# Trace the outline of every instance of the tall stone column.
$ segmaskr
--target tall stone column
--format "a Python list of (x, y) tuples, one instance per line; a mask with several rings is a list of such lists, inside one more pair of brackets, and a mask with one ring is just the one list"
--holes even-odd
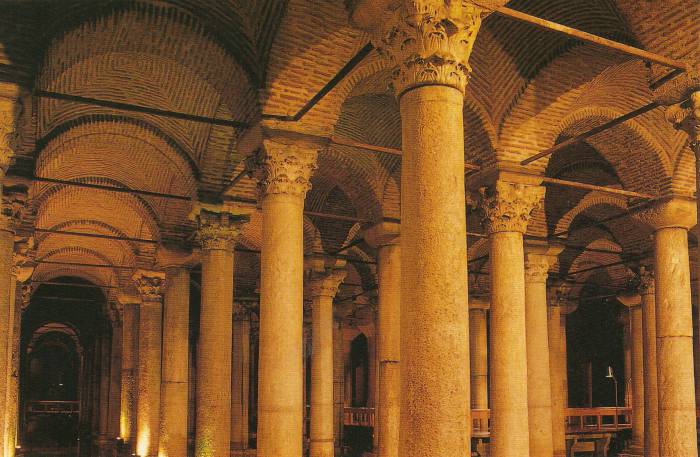
[(197, 352), (195, 457), (213, 457), (228, 456), (230, 452), (231, 428), (231, 355), (234, 285), (234, 246), (240, 235), (243, 224), (249, 220), (247, 215), (235, 214), (238, 210), (232, 208), (198, 205), (191, 215), (198, 223), (197, 239), (202, 244), (202, 272), (200, 328)]
[(657, 358), (655, 288), (653, 270), (646, 268), (640, 272), (640, 285), (639, 292), (641, 297), (644, 364), (644, 431), (644, 457), (659, 457), (659, 434), (658, 411)]
[(625, 295), (618, 295), (618, 300), (629, 308), (629, 331), (631, 363), (631, 396), (632, 418), (632, 438), (626, 450), (626, 455), (644, 457), (645, 428), (644, 387), (644, 375), (645, 367), (643, 345), (643, 321), (641, 299), (639, 295)]
[(345, 366), (343, 330), (342, 319), (336, 314), (334, 321), (334, 329), (333, 340), (334, 350), (334, 371), (333, 375), (334, 389), (334, 433), (335, 441), (334, 445), (335, 451), (335, 455), (340, 455), (343, 442), (344, 419), (345, 397)]
[(546, 283), (550, 266), (554, 264), (557, 256), (563, 249), (539, 245), (528, 246), (525, 264), (525, 305), (526, 327), (527, 371), (527, 386), (530, 456), (552, 456), (554, 451), (553, 438), (552, 405), (552, 394), (549, 352), (547, 304), (547, 294)]
[(112, 342), (110, 337), (111, 329), (105, 324), (105, 330), (100, 340), (99, 351), (100, 364), (99, 381), (98, 415), (99, 433), (97, 441), (99, 448), (99, 455), (103, 457), (110, 457), (113, 452), (112, 446), (114, 443), (112, 439), (109, 435), (109, 393), (111, 377), (111, 348)]
[(248, 308), (240, 302), (234, 302), (233, 325), (232, 364), (232, 384), (231, 445), (232, 449), (247, 449), (249, 444), (249, 394), (250, 380), (249, 376), (250, 370), (250, 314)]
[(523, 236), (532, 211), (540, 204), (544, 196), (544, 188), (512, 183), (499, 180), (491, 190), (481, 190), (481, 208), (489, 237), (490, 249), (491, 308), (490, 319), (492, 344), (491, 359), (491, 456), (496, 457), (521, 457), (529, 455), (528, 384), (526, 328), (525, 282)]
[(158, 265), (165, 270), (167, 281), (165, 289), (163, 309), (163, 346), (161, 392), (161, 411), (160, 424), (159, 457), (177, 457), (187, 455), (187, 442), (189, 354), (189, 316), (190, 274), (184, 262), (186, 257), (175, 252), (166, 250), (161, 246), (158, 253)]
[[(375, 46), (397, 66), (393, 74), (393, 87), (399, 101), (402, 122), (401, 235), (401, 398), (399, 455), (403, 457), (469, 455), (471, 428), (469, 401), (469, 350), (467, 292), (466, 211), (464, 193), (464, 158), (463, 97), (470, 71), (468, 61), (484, 12), (469, 1), (403, 0), (389, 3), (392, 11), (381, 11), (374, 2), (355, 2), (359, 5), (351, 15), (354, 23), (370, 32)], [(435, 373), (440, 373), (440, 382), (435, 382)]]
[(312, 357), (311, 366), (310, 457), (334, 457), (333, 380), (333, 342), (333, 300), (346, 274), (346, 270), (330, 268), (328, 272), (313, 272), (309, 287), (309, 295), (312, 301)]
[(664, 457), (698, 457), (693, 360), (692, 317), (688, 244), (688, 229), (696, 223), (696, 208), (692, 201), (677, 198), (658, 203), (638, 216), (654, 228), (655, 279), (657, 346), (657, 378), (658, 390), (660, 455)]
[(567, 311), (565, 289), (562, 285), (548, 289), (548, 329), (549, 353), (552, 399), (552, 421), (553, 457), (567, 457), (566, 434), (566, 409), (568, 405), (567, 355), (566, 348), (566, 315)]
[(377, 353), (379, 361), (378, 386), (378, 396), (375, 408), (375, 427), (378, 444), (377, 457), (399, 457), (399, 441), (400, 402), (401, 398), (400, 361), (401, 253), (398, 224), (383, 222), (365, 232), (364, 239), (371, 246), (377, 249), (378, 303), (377, 336), (378, 344)]
[(257, 452), (260, 457), (284, 456), (297, 457), (302, 456), (303, 410), (303, 266), (303, 211), (305, 195), (310, 188), (310, 175), (315, 168), (317, 151), (320, 145), (300, 139), (280, 136), (263, 140), (259, 186), (263, 218), (261, 264), (260, 323), (259, 347)]
[(123, 303), (122, 348), (120, 415), (120, 437), (131, 454), (135, 450), (136, 432), (137, 373), (138, 353), (139, 309), (137, 303)]
[(138, 370), (136, 396), (136, 455), (142, 457), (154, 457), (158, 454), (160, 421), (160, 415), (162, 335), (162, 303), (165, 284), (165, 274), (161, 272), (142, 270), (137, 270), (132, 277), (141, 296), (141, 303), (139, 309), (138, 358)]
[(123, 333), (123, 312), (116, 310), (112, 322), (111, 368), (110, 373), (110, 389), (109, 412), (109, 433), (110, 439), (115, 440), (120, 436), (121, 386), (122, 353), (123, 347), (123, 343), (122, 339)]
[[(471, 405), (472, 409), (485, 410), (489, 408), (488, 395), (488, 334), (487, 327), (488, 323), (487, 316), (489, 307), (488, 303), (479, 302), (471, 299), (469, 303), (470, 333), (470, 356), (471, 378)], [(488, 425), (486, 420), (479, 424), (479, 428), (483, 430), (488, 430)]]

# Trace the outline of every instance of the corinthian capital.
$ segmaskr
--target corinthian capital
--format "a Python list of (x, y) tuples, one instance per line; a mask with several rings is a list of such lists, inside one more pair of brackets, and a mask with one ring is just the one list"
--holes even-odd
[(4, 174), (14, 161), (15, 151), (18, 145), (19, 137), (18, 121), (22, 111), (22, 106), (20, 102), (16, 100), (3, 98), (0, 102), (0, 169)]
[[(386, 2), (385, 11), (378, 15), (355, 13), (353, 18), (357, 24), (370, 32), (374, 46), (396, 66), (393, 76), (393, 85), (397, 97), (410, 88), (424, 85), (443, 85), (453, 87), (464, 92), (472, 69), (468, 62), (483, 17), (488, 11), (471, 0), (402, 0), (392, 2)], [(487, 0), (488, 6), (501, 6), (504, 2)], [(376, 12), (380, 8), (365, 6), (365, 10), (370, 9)]]
[(200, 243), (203, 250), (233, 250), (236, 242), (239, 238), (244, 224), (249, 221), (249, 214), (235, 214), (238, 212), (231, 209), (226, 208), (221, 205), (209, 205), (197, 203), (190, 215), (190, 219), (194, 220), (198, 226), (196, 234), (196, 241)]
[(534, 244), (534, 242), (527, 245), (525, 251), (525, 278), (526, 282), (534, 282), (545, 283), (548, 277), (548, 272), (550, 267), (555, 264), (557, 257), (563, 250), (563, 246), (549, 245), (542, 243)]
[(688, 135), (690, 140), (690, 145), (695, 155), (697, 160), (700, 160), (700, 88), (699, 90), (690, 94), (689, 103), (686, 105), (681, 103), (669, 106), (666, 110), (666, 118), (673, 124), (676, 129), (685, 131)]
[(347, 273), (345, 269), (333, 269), (324, 273), (313, 273), (309, 287), (309, 293), (312, 298), (322, 296), (334, 298), (337, 293), (340, 285), (343, 281)]
[(139, 269), (134, 274), (132, 278), (141, 296), (142, 302), (162, 302), (163, 296), (165, 289), (165, 273), (163, 272), (152, 271)]
[(545, 191), (543, 187), (508, 182), (498, 180), (493, 187), (479, 189), (479, 208), (482, 214), (482, 220), (489, 234), (500, 232), (516, 232), (525, 233), (532, 212), (542, 204)]
[(2, 188), (2, 204), (0, 218), (0, 230), (2, 230), (14, 232), (21, 221), (27, 208), (27, 189), (23, 186), (14, 186)]
[(258, 184), (261, 196), (272, 194), (284, 194), (297, 195), (303, 198), (311, 188), (311, 177), (316, 168), (317, 152), (318, 145), (294, 141), (285, 141), (278, 139), (265, 139), (261, 142), (263, 146), (258, 152), (258, 162), (259, 166), (257, 170)]
[(639, 278), (639, 295), (655, 295), (655, 281), (654, 274), (653, 270), (649, 268), (644, 267), (640, 269)]

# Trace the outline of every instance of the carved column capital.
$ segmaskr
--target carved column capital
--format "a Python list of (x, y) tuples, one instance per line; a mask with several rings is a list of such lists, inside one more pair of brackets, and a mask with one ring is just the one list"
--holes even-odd
[(11, 273), (19, 283), (27, 281), (33, 273), (35, 265), (33, 263), (36, 253), (34, 249), (34, 239), (30, 237), (18, 240), (15, 241), (13, 252), (13, 264)]
[(258, 180), (258, 189), (261, 198), (270, 194), (286, 194), (304, 197), (311, 188), (310, 178), (317, 167), (317, 154), (319, 145), (309, 142), (277, 138), (267, 138), (262, 140), (262, 146), (256, 153), (258, 166), (255, 173)]
[(555, 264), (557, 260), (557, 256), (562, 252), (564, 246), (550, 245), (532, 242), (525, 245), (525, 278), (526, 282), (532, 282), (545, 283), (548, 277), (549, 268)]
[(669, 106), (666, 110), (666, 117), (673, 125), (677, 130), (682, 130), (688, 134), (690, 141), (690, 146), (694, 153), (697, 160), (700, 160), (700, 89), (690, 94), (688, 105), (680, 103)]
[(196, 222), (198, 227), (196, 232), (195, 239), (201, 245), (203, 250), (227, 250), (232, 251), (242, 231), (243, 225), (249, 221), (249, 214), (236, 214), (220, 205), (208, 205), (197, 203), (189, 217)]
[(655, 283), (654, 272), (652, 269), (644, 267), (640, 270), (639, 277), (639, 294), (643, 296), (644, 295), (655, 295)]
[(0, 230), (15, 232), (22, 219), (26, 212), (28, 199), (26, 186), (10, 186), (2, 188), (2, 205), (0, 211)]
[(3, 175), (14, 162), (15, 151), (19, 143), (19, 136), (18, 121), (22, 111), (22, 105), (19, 100), (3, 98), (0, 102), (0, 171)]
[(161, 303), (163, 299), (163, 295), (165, 291), (165, 273), (161, 272), (139, 269), (133, 274), (132, 278), (140, 294), (143, 303)]
[(481, 188), (479, 192), (479, 206), (482, 216), (482, 220), (489, 234), (500, 232), (516, 232), (525, 233), (530, 219), (531, 213), (542, 204), (545, 192), (543, 187), (508, 182), (499, 180), (493, 186)]
[[(377, 18), (364, 17), (364, 23), (357, 24), (370, 32), (372, 42), (380, 53), (396, 65), (393, 75), (393, 89), (398, 97), (411, 88), (426, 85), (441, 85), (453, 87), (464, 92), (472, 69), (468, 62), (479, 29), (486, 10), (471, 1), (459, 0), (401, 0), (397, 2), (388, 2), (386, 10)], [(356, 20), (361, 15), (355, 15)]]
[(23, 311), (27, 309), (30, 303), (33, 291), (33, 287), (30, 282), (29, 284), (23, 284), (21, 287), (21, 296), (20, 298), (21, 308)]
[(311, 278), (309, 286), (309, 294), (312, 298), (321, 297), (323, 296), (333, 298), (337, 293), (341, 284), (345, 278), (347, 273), (346, 269), (331, 269), (330, 271), (322, 273), (314, 273)]

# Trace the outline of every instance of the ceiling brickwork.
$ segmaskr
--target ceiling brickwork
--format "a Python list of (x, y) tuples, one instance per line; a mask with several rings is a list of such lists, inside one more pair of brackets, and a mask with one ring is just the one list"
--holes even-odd
[[(346, 2), (331, 0), (194, 0), (89, 2), (84, 0), (7, 2), (13, 6), (0, 19), (0, 79), (24, 90), (24, 111), (19, 123), (23, 134), (12, 173), (214, 200), (222, 196), (253, 201), (257, 195), (255, 179), (245, 175), (231, 188), (230, 182), (245, 169), (237, 144), (246, 127), (224, 126), (30, 95), (35, 89), (253, 124), (263, 116), (295, 116), (369, 41), (369, 37), (350, 23)], [(470, 61), (473, 70), (464, 101), (465, 162), (485, 168), (516, 162), (653, 101), (649, 83), (669, 71), (657, 65), (648, 66), (627, 56), (492, 14), (483, 21)], [(659, 195), (673, 191), (691, 197), (695, 191), (694, 161), (684, 133), (675, 131), (665, 119), (663, 109), (657, 109), (529, 165), (527, 171), (550, 177)], [(383, 218), (400, 219), (401, 156), (332, 142), (319, 152), (318, 165), (306, 203), (306, 211), (346, 217), (342, 220), (307, 215), (304, 228), (306, 253), (333, 252), (358, 239), (362, 228)], [(535, 212), (528, 235), (543, 237), (566, 234), (566, 246), (553, 270), (576, 285), (604, 279), (623, 287), (631, 270), (623, 264), (572, 275), (577, 270), (618, 262), (623, 255), (636, 255), (650, 250), (648, 232), (629, 215), (606, 223), (601, 221), (626, 211), (639, 200), (595, 191), (549, 187), (544, 207)], [(77, 187), (37, 181), (31, 185), (33, 224), (41, 229), (72, 231), (189, 245), (193, 230), (190, 201)], [(696, 62), (700, 56), (700, 6), (693, 0), (644, 1), (628, 0), (512, 0), (508, 7), (668, 56)], [(279, 128), (391, 149), (401, 149), (401, 121), (398, 104), (389, 87), (391, 67), (372, 51), (300, 119), (269, 121)], [(38, 258), (56, 262), (153, 267), (157, 244), (36, 232)], [(256, 293), (262, 230), (261, 214), (255, 213), (243, 233), (236, 269), (236, 289), (245, 295)], [(119, 288), (128, 284), (129, 270), (40, 263), (34, 277), (44, 281), (59, 276), (75, 276)], [(361, 281), (368, 294), (375, 287), (373, 250), (362, 243), (342, 252), (351, 259), (354, 281)], [(470, 235), (471, 285), (482, 292), (488, 289), (488, 247), (485, 239)], [(475, 213), (468, 213), (469, 231), (484, 233)]]

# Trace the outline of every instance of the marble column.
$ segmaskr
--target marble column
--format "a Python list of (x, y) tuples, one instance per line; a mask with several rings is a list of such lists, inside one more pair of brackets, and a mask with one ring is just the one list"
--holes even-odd
[(400, 361), (401, 251), (399, 240), (399, 224), (383, 222), (366, 231), (364, 235), (365, 241), (377, 250), (378, 304), (377, 331), (379, 368), (378, 377), (378, 396), (375, 408), (375, 429), (378, 442), (377, 453), (378, 457), (398, 457), (399, 441), (400, 402), (401, 398)]
[(528, 385), (526, 330), (525, 282), (523, 237), (532, 211), (540, 204), (544, 196), (544, 188), (498, 180), (492, 189), (481, 189), (481, 209), (484, 215), (484, 222), (489, 238), (491, 297), (490, 319), (491, 331), (491, 453), (492, 457), (527, 457), (529, 453)]
[[(471, 405), (472, 409), (481, 410), (485, 410), (489, 408), (488, 396), (488, 333), (487, 329), (488, 321), (487, 317), (490, 304), (470, 299), (469, 303), (470, 343), (471, 390)], [(480, 430), (488, 430), (488, 420), (481, 420), (477, 425)]]
[(158, 454), (160, 421), (160, 415), (162, 336), (162, 303), (165, 284), (165, 274), (161, 272), (142, 270), (137, 270), (132, 277), (141, 296), (141, 303), (139, 307), (138, 360), (138, 366), (136, 397), (136, 454), (140, 457), (154, 457)]
[(121, 376), (123, 343), (122, 339), (123, 335), (123, 317), (122, 312), (116, 310), (112, 325), (111, 365), (110, 376), (109, 424), (109, 439), (116, 440), (120, 434)]
[(566, 436), (566, 409), (568, 405), (566, 336), (566, 298), (562, 287), (553, 287), (548, 290), (548, 329), (549, 351), (552, 398), (552, 421), (553, 457), (567, 457)]
[(644, 364), (645, 368), (644, 373), (644, 453), (645, 457), (659, 457), (659, 433), (658, 410), (657, 360), (656, 321), (655, 290), (653, 270), (646, 268), (640, 272), (640, 285), (639, 292), (641, 297)]
[(231, 445), (232, 449), (247, 449), (249, 444), (249, 394), (250, 380), (249, 376), (250, 370), (250, 313), (248, 309), (243, 303), (234, 302), (233, 325), (232, 364), (232, 381)]
[(136, 432), (136, 412), (137, 392), (136, 387), (138, 355), (137, 348), (139, 325), (139, 309), (137, 303), (123, 303), (122, 348), (120, 415), (120, 438), (125, 444), (130, 454), (135, 450)]
[(316, 165), (316, 157), (320, 144), (298, 138), (290, 138), (282, 136), (264, 138), (259, 173), (259, 185), (263, 219), (261, 261), (259, 358), (258, 375), (258, 406), (257, 451), (260, 457), (274, 457), (279, 456), (298, 457), (302, 456), (303, 412), (303, 274), (304, 270), (303, 213), (305, 195), (310, 188), (310, 176)]
[(310, 417), (310, 457), (334, 457), (333, 382), (333, 322), (333, 300), (346, 274), (346, 270), (338, 269), (331, 269), (326, 272), (313, 272), (309, 287), (309, 295), (312, 301), (312, 343)]
[(99, 448), (99, 455), (103, 457), (110, 457), (113, 452), (112, 446), (114, 443), (109, 435), (109, 403), (110, 397), (109, 393), (111, 377), (111, 328), (105, 325), (105, 330), (100, 341), (99, 351), (100, 363), (99, 382), (98, 415), (99, 433), (97, 441)]
[(231, 426), (231, 356), (234, 286), (234, 249), (244, 224), (248, 221), (248, 215), (241, 214), (238, 208), (198, 205), (191, 214), (198, 224), (197, 239), (202, 247), (202, 272), (200, 326), (197, 354), (195, 447), (195, 457), (213, 457), (228, 456), (230, 452)]
[(546, 286), (549, 268), (556, 262), (556, 257), (563, 249), (541, 245), (532, 245), (527, 248), (525, 267), (525, 300), (527, 367), (527, 386), (530, 456), (552, 456), (554, 451), (553, 438), (551, 373), (550, 369), (547, 306), (547, 290)]
[(618, 301), (629, 308), (629, 333), (631, 368), (630, 366), (631, 385), (632, 429), (632, 435), (631, 440), (628, 444), (625, 455), (644, 457), (645, 416), (644, 399), (644, 374), (645, 368), (643, 342), (643, 321), (641, 301), (640, 295), (632, 295), (624, 294), (618, 296)]
[(340, 317), (337, 314), (334, 319), (334, 328), (333, 339), (334, 353), (334, 370), (333, 374), (334, 392), (334, 434), (335, 440), (334, 447), (336, 456), (341, 454), (341, 449), (343, 445), (344, 416), (345, 398), (345, 365), (343, 337), (343, 325)]
[(163, 345), (161, 395), (160, 435), (158, 457), (177, 457), (187, 455), (188, 384), (189, 368), (189, 317), (190, 277), (188, 269), (182, 264), (164, 259), (165, 253), (161, 250), (158, 264), (164, 269), (167, 278), (163, 306)]
[[(402, 0), (393, 3), (395, 8), (382, 14), (380, 9), (365, 8), (374, 2), (365, 2), (351, 14), (353, 22), (371, 32), (372, 42), (397, 67), (393, 74), (393, 89), (399, 101), (402, 122), (401, 225), (401, 308), (400, 319), (401, 387), (399, 455), (406, 457), (422, 456), (449, 457), (469, 455), (471, 435), (469, 373), (469, 351), (467, 287), (466, 212), (464, 193), (464, 141), (463, 112), (464, 94), (470, 71), (468, 59), (485, 11), (467, 1), (450, 4), (425, 0)], [(435, 382), (436, 373), (440, 373), (440, 382)]]
[(658, 203), (637, 216), (652, 227), (654, 231), (656, 325), (657, 335), (657, 370), (660, 455), (664, 457), (698, 457), (695, 399), (695, 385), (693, 363), (692, 318), (688, 241), (688, 229), (696, 224), (696, 209), (693, 201), (675, 198)]

